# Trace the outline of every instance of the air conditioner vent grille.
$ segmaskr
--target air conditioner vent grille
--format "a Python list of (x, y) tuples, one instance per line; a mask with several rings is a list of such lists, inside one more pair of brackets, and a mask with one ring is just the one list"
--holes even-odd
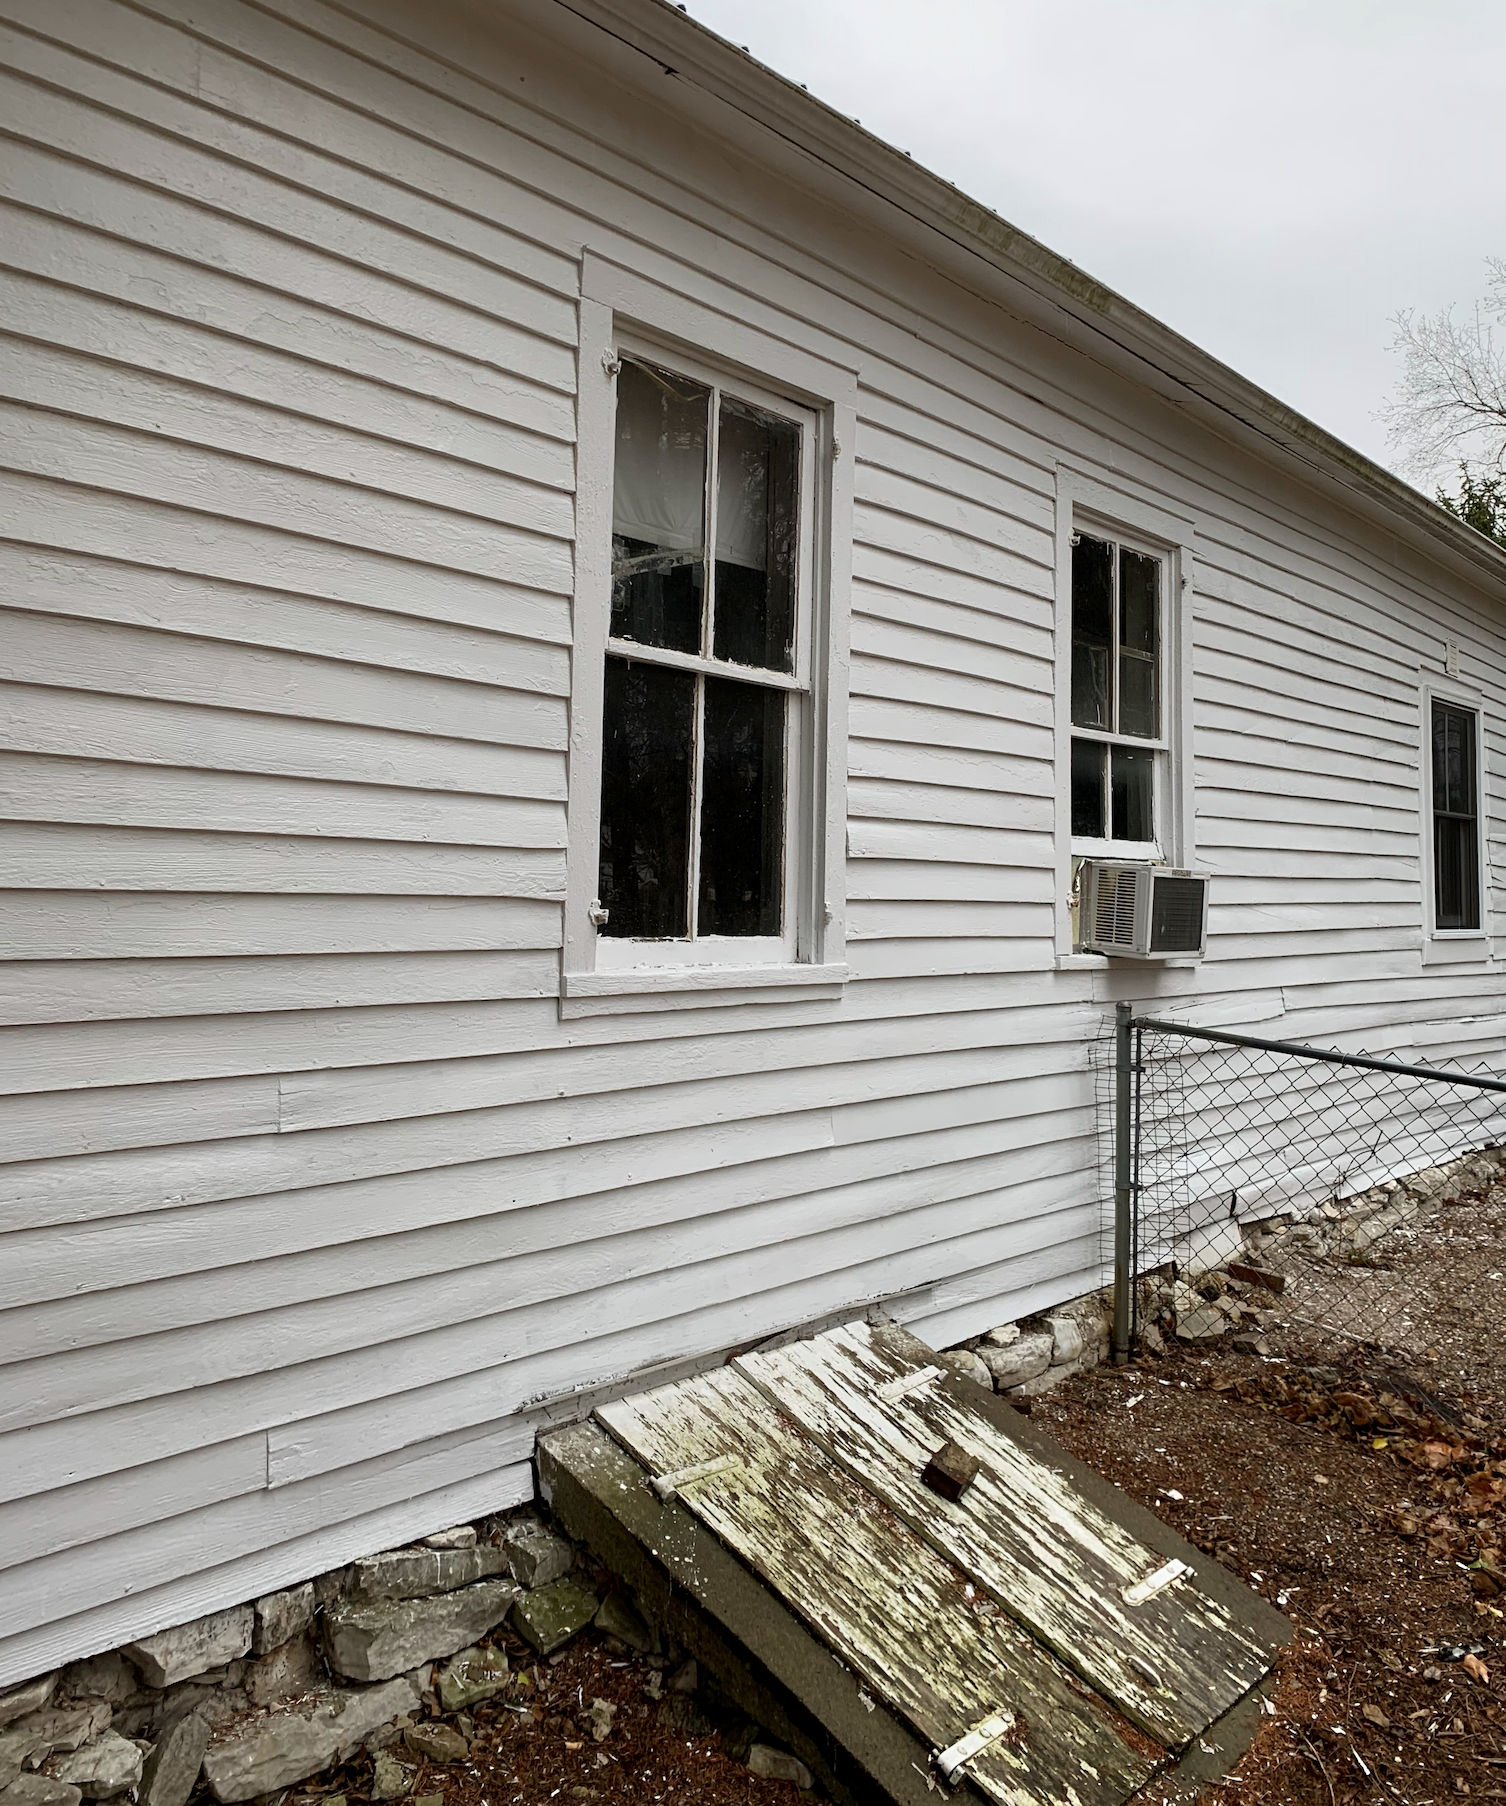
[(1152, 896), (1150, 947), (1151, 953), (1199, 953), (1203, 945), (1206, 884), (1201, 878), (1156, 874)]
[(1101, 871), (1096, 888), (1093, 939), (1102, 944), (1134, 948), (1137, 871), (1128, 867)]

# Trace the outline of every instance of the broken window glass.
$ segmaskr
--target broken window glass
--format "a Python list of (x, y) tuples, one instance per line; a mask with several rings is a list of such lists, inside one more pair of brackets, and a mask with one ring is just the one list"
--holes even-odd
[(702, 650), (705, 571), (706, 440), (711, 394), (706, 387), (631, 359), (624, 359), (619, 372), (614, 466), (611, 633), (614, 637), (695, 654)]
[(634, 357), (623, 356), (618, 372), (613, 498), (610, 644), (606, 658), (599, 875), (602, 935), (620, 940), (777, 937), (785, 930), (787, 755), (803, 698), (796, 687), (802, 428), (796, 421)]
[(718, 450), (718, 497), (716, 529), (714, 657), (732, 662), (789, 672), (792, 668), (795, 582), (798, 427), (743, 404), (723, 399), (720, 412)]

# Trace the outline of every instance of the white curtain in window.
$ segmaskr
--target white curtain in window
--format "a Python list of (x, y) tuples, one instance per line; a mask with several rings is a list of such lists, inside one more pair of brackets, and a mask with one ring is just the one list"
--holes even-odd
[(698, 550), (703, 545), (708, 392), (700, 386), (625, 360), (619, 375), (617, 401), (613, 533), (670, 550)]
[(716, 558), (722, 561), (757, 570), (766, 569), (768, 538), (768, 429), (757, 420), (724, 405), (720, 419)]

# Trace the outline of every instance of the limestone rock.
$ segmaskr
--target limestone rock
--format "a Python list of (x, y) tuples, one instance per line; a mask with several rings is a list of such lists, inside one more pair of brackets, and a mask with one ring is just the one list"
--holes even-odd
[(40, 1774), (23, 1773), (0, 1791), (0, 1806), (79, 1806), (82, 1796), (79, 1787)]
[(809, 1790), (813, 1785), (811, 1774), (804, 1764), (791, 1754), (766, 1744), (755, 1742), (748, 1751), (747, 1767), (762, 1778), (792, 1782), (803, 1790)]
[(988, 1367), (978, 1354), (971, 1350), (959, 1348), (940, 1352), (937, 1357), (939, 1364), (961, 1377), (988, 1389), (993, 1387)]
[(412, 1786), (415, 1770), (403, 1764), (387, 1750), (380, 1750), (374, 1760), (371, 1800), (381, 1802), (392, 1801), (406, 1796)]
[(251, 1702), (259, 1706), (290, 1698), (323, 1684), (322, 1666), (310, 1637), (304, 1634), (284, 1643), (246, 1669), (245, 1690)]
[(589, 1715), (592, 1722), (592, 1739), (598, 1743), (606, 1740), (611, 1732), (613, 1720), (618, 1709), (616, 1704), (600, 1697), (595, 1697), (589, 1709)]
[(146, 1760), (141, 1778), (139, 1794), (140, 1806), (185, 1806), (200, 1773), (210, 1734), (209, 1726), (198, 1713), (190, 1711), (177, 1718), (161, 1735)]
[(997, 1390), (1002, 1393), (1043, 1373), (1051, 1365), (1053, 1338), (1049, 1332), (1030, 1331), (1023, 1333), (1009, 1345), (997, 1348), (985, 1345), (979, 1352)]
[(512, 1574), (524, 1587), (531, 1588), (546, 1586), (567, 1574), (573, 1564), (574, 1553), (570, 1544), (535, 1520), (525, 1518), (512, 1523), (503, 1531), (503, 1547)]
[(201, 1674), (245, 1655), (250, 1649), (256, 1619), (251, 1605), (241, 1605), (162, 1631), (124, 1647), (123, 1653), (135, 1663), (148, 1685), (166, 1687)]
[(316, 1576), (312, 1580), (316, 1608), (326, 1608), (344, 1593), (350, 1574), (350, 1568), (337, 1568)]
[(1098, 1364), (1097, 1348), (1083, 1351), (1075, 1360), (1051, 1366), (1009, 1391), (1007, 1397), (1012, 1400), (1028, 1400), (1048, 1392), (1076, 1374), (1090, 1369)]
[(1021, 1331), (1018, 1325), (1012, 1323), (999, 1326), (988, 1331), (982, 1339), (982, 1343), (992, 1347), (1008, 1347), (1019, 1339)]
[(658, 1706), (655, 1716), (660, 1723), (686, 1736), (697, 1737), (710, 1734), (715, 1727), (689, 1694), (671, 1692)]
[(477, 1533), (473, 1525), (460, 1525), (431, 1535), (423, 1539), (426, 1547), (438, 1550), (453, 1550), (473, 1548), (477, 1543)]
[(452, 1726), (439, 1722), (412, 1726), (403, 1733), (403, 1741), (406, 1748), (421, 1759), (443, 1764), (447, 1764), (467, 1760), (471, 1749), (464, 1736)]
[(6, 1725), (48, 1705), (58, 1684), (59, 1676), (57, 1670), (31, 1680), (0, 1694), (0, 1726)]
[(606, 1634), (614, 1636), (639, 1653), (648, 1654), (654, 1651), (655, 1637), (630, 1597), (619, 1588), (608, 1595), (595, 1616), (594, 1625)]
[(116, 1650), (70, 1664), (62, 1673), (58, 1686), (59, 1698), (102, 1698), (115, 1707), (122, 1705), (139, 1690), (139, 1681), (134, 1669)]
[(85, 1799), (110, 1799), (136, 1787), (143, 1775), (143, 1757), (138, 1745), (107, 1729), (99, 1738), (71, 1753), (56, 1755), (49, 1759), (46, 1771), (52, 1778), (78, 1788)]
[(509, 1664), (504, 1651), (471, 1647), (460, 1651), (439, 1673), (436, 1688), (442, 1708), (446, 1713), (464, 1710), (503, 1691), (509, 1681)]
[(348, 1593), (356, 1599), (407, 1600), (448, 1593), (486, 1579), (510, 1572), (506, 1552), (485, 1546), (445, 1550), (405, 1550), (388, 1552), (358, 1561), (352, 1571)]
[(22, 1763), (56, 1753), (72, 1753), (98, 1736), (110, 1726), (112, 1713), (109, 1702), (98, 1699), (87, 1699), (44, 1708), (14, 1722), (0, 1737), (0, 1774), (4, 1771), (7, 1757), (13, 1754), (18, 1773)]
[(1194, 1309), (1178, 1311), (1175, 1326), (1175, 1335), (1181, 1340), (1199, 1340), (1210, 1339), (1222, 1335), (1229, 1326), (1228, 1318), (1213, 1305), (1202, 1305)]
[(599, 1602), (595, 1594), (573, 1580), (561, 1579), (530, 1591), (521, 1597), (513, 1609), (513, 1621), (521, 1635), (541, 1654), (548, 1655), (589, 1624), (598, 1610)]
[(303, 1712), (264, 1714), (234, 1729), (221, 1741), (211, 1744), (204, 1758), (204, 1770), (215, 1799), (223, 1803), (243, 1801), (296, 1783), (356, 1751), (374, 1731), (401, 1714), (416, 1709), (419, 1702), (407, 1680), (398, 1679), (366, 1690), (329, 1692)]
[(328, 1609), (324, 1618), (325, 1647), (333, 1671), (354, 1681), (376, 1681), (399, 1675), (425, 1661), (452, 1654), (474, 1643), (504, 1619), (518, 1596), (518, 1586), (507, 1580), (490, 1580), (436, 1597), (403, 1600), (345, 1601)]
[(256, 1656), (263, 1656), (282, 1646), (308, 1628), (312, 1621), (314, 1606), (314, 1591), (312, 1581), (300, 1586), (264, 1596), (257, 1600), (254, 1607), (255, 1619), (251, 1648)]
[(1160, 1329), (1154, 1322), (1144, 1322), (1139, 1331), (1139, 1339), (1142, 1346), (1149, 1353), (1159, 1356), (1165, 1353), (1165, 1341)]
[(1073, 1316), (1047, 1316), (1044, 1320), (1045, 1327), (1052, 1337), (1052, 1364), (1059, 1365), (1077, 1360), (1084, 1353), (1085, 1341), (1080, 1323)]

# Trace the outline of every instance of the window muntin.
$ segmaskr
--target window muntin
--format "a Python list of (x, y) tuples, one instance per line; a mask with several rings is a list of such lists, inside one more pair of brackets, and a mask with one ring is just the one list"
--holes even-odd
[(1479, 718), (1476, 710), (1434, 698), (1431, 703), (1430, 755), (1433, 847), (1434, 928), (1441, 931), (1477, 931), (1481, 928), (1479, 788)]
[(599, 932), (607, 945), (647, 940), (689, 944), (714, 940), (735, 957), (794, 956), (795, 777), (809, 685), (802, 645), (802, 509), (808, 505), (810, 429), (801, 419), (641, 359), (624, 356), (619, 370), (613, 490), (612, 605), (606, 669), (599, 855)]
[(1073, 535), (1071, 569), (1071, 832), (1073, 840), (1152, 846), (1157, 841), (1164, 744), (1162, 718), (1165, 567), (1163, 559), (1107, 537), (1081, 532)]

